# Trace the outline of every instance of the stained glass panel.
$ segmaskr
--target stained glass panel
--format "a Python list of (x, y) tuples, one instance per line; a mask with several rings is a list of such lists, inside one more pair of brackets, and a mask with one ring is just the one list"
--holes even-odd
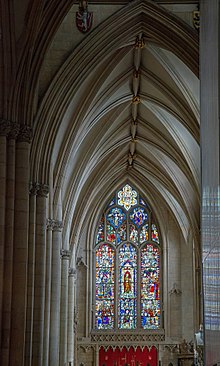
[(124, 241), (126, 240), (126, 227), (127, 229), (126, 225), (121, 225), (118, 230), (117, 237), (117, 243), (119, 244)]
[(136, 200), (137, 194), (138, 193), (134, 190), (132, 188), (130, 185), (126, 184), (121, 191), (118, 192), (118, 205), (123, 206), (127, 211), (133, 206), (137, 204), (137, 198)]
[(118, 228), (126, 218), (126, 216), (122, 209), (115, 207), (117, 208), (112, 208), (107, 215), (107, 219), (111, 225), (112, 225), (116, 228)]
[(103, 244), (97, 249), (96, 254), (96, 328), (101, 329), (112, 329), (114, 326), (114, 271), (114, 267), (115, 253), (113, 248), (106, 244)]
[(158, 243), (159, 243), (159, 236), (157, 228), (155, 224), (152, 224), (152, 235), (151, 233), (152, 237), (152, 240)]
[(135, 248), (130, 244), (126, 243), (120, 248), (119, 253), (119, 269), (120, 273), (119, 284), (119, 329), (135, 329), (137, 321), (136, 305), (137, 287), (137, 252)]
[(132, 212), (130, 214), (130, 218), (133, 222), (135, 224), (140, 227), (142, 225), (148, 220), (148, 215), (144, 208), (138, 207), (139, 208), (134, 208)]
[(146, 202), (140, 197), (139, 201), (141, 205), (146, 206), (147, 206)]
[(143, 329), (158, 329), (160, 325), (160, 291), (159, 287), (160, 275), (160, 262), (159, 249), (148, 243), (142, 250), (141, 255), (141, 316), (141, 321)]
[(147, 224), (143, 226), (142, 227), (140, 233), (140, 241), (141, 245), (144, 241), (148, 241), (149, 237), (148, 230), (148, 224)]
[(101, 243), (99, 242), (104, 241), (104, 217), (102, 217), (100, 221), (98, 226), (98, 230), (96, 240), (96, 244)]
[(116, 244), (116, 232), (113, 226), (112, 226), (108, 224), (107, 223), (106, 236), (107, 241), (111, 242), (115, 244)]
[(111, 206), (115, 205), (115, 198), (112, 198), (108, 206), (108, 207), (112, 207)]
[(130, 241), (135, 242), (133, 243), (138, 243), (138, 231), (135, 225), (131, 224), (129, 226), (130, 237)]

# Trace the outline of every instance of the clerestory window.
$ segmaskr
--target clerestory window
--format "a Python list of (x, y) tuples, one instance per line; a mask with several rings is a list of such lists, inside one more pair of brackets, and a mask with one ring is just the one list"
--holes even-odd
[(95, 316), (95, 328), (99, 330), (112, 330), (159, 329), (161, 321), (160, 312), (161, 314), (160, 295), (161, 281), (160, 279), (161, 247), (158, 228), (151, 210), (149, 206), (136, 190), (127, 183), (122, 189), (116, 192), (114, 197), (110, 201), (98, 224), (95, 247), (95, 268), (96, 288), (95, 301), (96, 305)]

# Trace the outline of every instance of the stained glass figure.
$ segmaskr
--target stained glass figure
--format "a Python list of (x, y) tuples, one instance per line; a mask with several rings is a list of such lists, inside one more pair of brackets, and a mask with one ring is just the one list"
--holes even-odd
[(116, 232), (113, 226), (112, 226), (108, 224), (107, 223), (106, 236), (107, 241), (111, 242), (115, 244), (116, 244)]
[(151, 244), (148, 244), (142, 248), (141, 255), (141, 321), (143, 329), (158, 329), (160, 326), (160, 293), (159, 289), (160, 273), (160, 260), (159, 249)]
[(147, 224), (143, 226), (142, 227), (140, 233), (140, 241), (141, 245), (144, 241), (148, 241), (149, 239), (148, 228), (148, 224)]
[(138, 193), (134, 190), (132, 188), (130, 185), (126, 184), (121, 191), (118, 192), (118, 204), (119, 206), (123, 206), (127, 211), (133, 206), (137, 204), (137, 198), (136, 200), (137, 194)]
[(131, 224), (129, 226), (129, 231), (130, 241), (135, 242), (133, 243), (138, 243), (138, 231), (135, 225)]
[(96, 251), (96, 328), (101, 329), (112, 329), (114, 325), (114, 281), (115, 283), (114, 275), (115, 277), (114, 271), (115, 253), (113, 248), (106, 244), (102, 244)]
[(104, 216), (103, 216), (100, 221), (98, 226), (98, 230), (96, 240), (96, 244), (97, 244), (104, 240)]
[(108, 222), (116, 228), (118, 228), (123, 222), (126, 218), (126, 216), (122, 209), (117, 207), (115, 208), (110, 209), (109, 213), (107, 214), (107, 218)]
[(130, 244), (126, 243), (120, 248), (119, 253), (119, 269), (120, 273), (119, 284), (119, 329), (136, 329), (137, 317), (136, 311), (137, 295), (137, 249)]
[(159, 245), (159, 236), (157, 228), (155, 224), (152, 224), (152, 230), (151, 237), (152, 235), (152, 240), (158, 243)]
[(138, 208), (134, 208), (132, 212), (130, 214), (130, 218), (133, 222), (135, 224), (139, 227), (145, 223), (148, 219), (148, 215), (146, 211), (141, 207), (136, 207)]
[(127, 229), (126, 225), (121, 225), (118, 230), (117, 235), (117, 243), (119, 244), (124, 241), (126, 240), (126, 227)]

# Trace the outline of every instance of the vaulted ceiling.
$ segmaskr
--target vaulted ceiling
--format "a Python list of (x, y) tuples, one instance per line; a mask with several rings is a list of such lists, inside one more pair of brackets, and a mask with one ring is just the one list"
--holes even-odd
[(127, 180), (142, 192), (159, 215), (161, 202), (175, 217), (186, 240), (190, 230), (197, 232), (199, 225), (199, 181), (200, 177), (199, 122), (198, 40), (198, 36), (195, 30), (153, 1), (143, 1), (137, 0), (122, 7), (104, 20), (78, 42), (69, 55), (65, 57), (40, 100), (34, 121), (34, 138), (31, 152), (32, 172), (32, 179), (50, 183), (53, 188), (51, 192), (53, 210), (55, 217), (58, 207), (62, 206), (62, 218), (66, 228), (71, 227), (71, 236), (79, 232), (84, 223), (97, 215), (114, 190)]

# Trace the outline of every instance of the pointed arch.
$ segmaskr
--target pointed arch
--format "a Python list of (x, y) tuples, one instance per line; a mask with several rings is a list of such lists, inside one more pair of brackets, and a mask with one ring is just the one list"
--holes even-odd
[(114, 196), (109, 202), (96, 228), (95, 253), (96, 272), (95, 279), (96, 284), (95, 299), (96, 308), (94, 326), (96, 330), (104, 330), (108, 329), (116, 331), (123, 330), (129, 331), (134, 330), (138, 330), (161, 329), (160, 302), (160, 292), (161, 282), (160, 269), (161, 243), (157, 226), (151, 209), (146, 202), (130, 184), (126, 183), (121, 189), (117, 190)]
[[(138, 34), (143, 33), (148, 43), (153, 43), (174, 53), (198, 76), (198, 36), (196, 32), (176, 17), (151, 1), (142, 1), (138, 0), (131, 3), (114, 14), (101, 24), (88, 35), (84, 41), (79, 44), (60, 69), (53, 81), (42, 103), (35, 121), (36, 128), (32, 151), (32, 159), (33, 165), (32, 172), (36, 172), (45, 181), (49, 181), (49, 167), (51, 163), (52, 148), (65, 113), (84, 80), (88, 77), (90, 70), (95, 68), (106, 56), (119, 49), (125, 46), (132, 46), (133, 41)], [(69, 153), (61, 158), (63, 164), (65, 165), (71, 150), (69, 146)], [(70, 126), (69, 135), (71, 135), (73, 127), (76, 129), (76, 125)], [(50, 141), (46, 145), (45, 141)]]

